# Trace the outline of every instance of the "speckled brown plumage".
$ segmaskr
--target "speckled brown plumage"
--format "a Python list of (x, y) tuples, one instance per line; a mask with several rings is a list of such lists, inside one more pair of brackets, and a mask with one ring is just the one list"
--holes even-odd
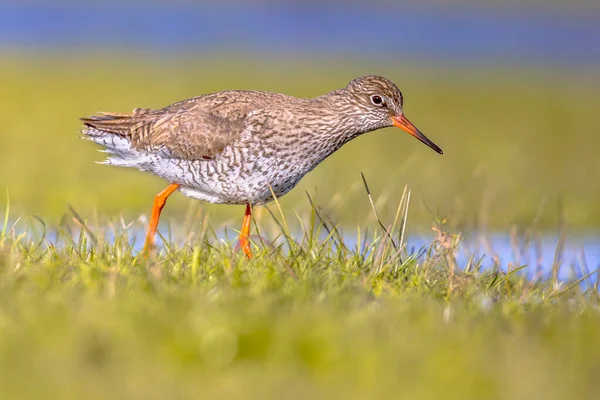
[[(277, 196), (282, 196), (295, 186), (303, 176), (345, 143), (363, 133), (395, 124), (392, 118), (402, 114), (403, 96), (392, 82), (382, 77), (368, 76), (353, 80), (347, 87), (313, 99), (303, 99), (276, 93), (253, 91), (225, 91), (188, 99), (157, 110), (137, 109), (130, 114), (102, 113), (82, 119), (85, 127), (83, 135), (106, 147), (110, 156), (106, 163), (135, 168), (155, 174), (181, 186), (181, 191), (189, 196), (216, 203), (259, 204), (272, 200), (269, 184)], [(373, 104), (372, 96), (381, 96), (383, 104)]]
[(152, 173), (169, 181), (170, 185), (156, 196), (145, 246), (146, 251), (152, 247), (160, 213), (169, 195), (179, 189), (185, 195), (214, 203), (247, 204), (240, 241), (246, 256), (251, 257), (249, 238), (251, 205), (265, 203), (290, 191), (305, 175), (344, 144), (363, 133), (390, 126), (400, 127), (441, 154), (441, 150), (421, 133), (403, 115), (403, 98), (399, 89), (388, 79), (377, 76), (367, 76), (351, 81), (346, 87), (312, 99), (304, 99), (276, 93), (255, 91), (226, 91), (204, 95), (179, 102), (158, 110), (136, 109), (131, 114), (115, 113), (101, 113), (81, 119), (85, 126), (82, 136), (104, 146), (109, 156), (105, 163), (118, 166), (135, 168)]

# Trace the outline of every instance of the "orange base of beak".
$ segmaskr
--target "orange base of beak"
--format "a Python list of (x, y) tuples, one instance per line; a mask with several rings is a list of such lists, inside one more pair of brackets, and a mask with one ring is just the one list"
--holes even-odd
[(392, 117), (393, 125), (407, 132), (438, 153), (443, 154), (442, 150), (422, 133), (403, 115), (398, 115), (400, 116)]

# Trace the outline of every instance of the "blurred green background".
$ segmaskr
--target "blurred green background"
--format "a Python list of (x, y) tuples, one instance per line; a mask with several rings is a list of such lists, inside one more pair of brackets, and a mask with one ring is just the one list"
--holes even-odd
[[(317, 201), (340, 222), (358, 223), (371, 213), (359, 173), (364, 171), (375, 197), (380, 197), (383, 216), (393, 215), (405, 184), (413, 191), (412, 222), (427, 223), (432, 219), (423, 203), (436, 214), (464, 227), (477, 227), (484, 222), (495, 228), (532, 224), (536, 219), (541, 226), (550, 227), (558, 223), (558, 206), (562, 203), (567, 224), (588, 229), (600, 223), (600, 210), (595, 206), (600, 198), (600, 164), (596, 156), (600, 118), (597, 108), (600, 74), (575, 74), (568, 72), (507, 69), (467, 70), (432, 66), (424, 68), (409, 64), (327, 63), (298, 60), (303, 68), (293, 61), (273, 60), (249, 63), (223, 56), (211, 56), (209, 61), (193, 57), (167, 66), (141, 58), (120, 57), (108, 60), (104, 57), (26, 58), (4, 56), (0, 67), (1, 105), (0, 181), (7, 187), (13, 209), (54, 219), (64, 213), (68, 203), (84, 214), (90, 213), (135, 215), (149, 212), (154, 194), (166, 185), (158, 178), (137, 171), (94, 164), (104, 157), (93, 143), (78, 139), (79, 117), (99, 111), (129, 111), (136, 107), (159, 107), (198, 94), (230, 88), (273, 90), (301, 96), (314, 96), (345, 85), (350, 78), (374, 72), (393, 79), (405, 93), (405, 111), (415, 124), (445, 150), (441, 157), (399, 130), (388, 129), (362, 136), (340, 150), (309, 175), (281, 202), (288, 208), (309, 209), (304, 192), (316, 193)], [(236, 208), (202, 204), (217, 219), (242, 212)], [(196, 202), (176, 195), (165, 212), (172, 215)]]
[[(350, 79), (367, 74), (381, 74), (395, 81), (404, 93), (406, 115), (446, 153), (441, 157), (399, 130), (389, 129), (361, 136), (336, 153), (310, 174), (282, 202), (287, 212), (309, 210), (305, 191), (316, 195), (317, 201), (338, 223), (356, 225), (372, 215), (359, 173), (364, 171), (384, 219), (393, 217), (405, 184), (412, 190), (411, 229), (427, 229), (433, 216), (447, 218), (452, 227), (467, 229), (505, 229), (515, 225), (554, 228), (561, 219), (576, 229), (595, 229), (599, 224), (600, 166), (596, 155), (598, 142), (600, 74), (596, 58), (565, 60), (572, 50), (587, 55), (588, 48), (573, 42), (573, 48), (556, 47), (554, 55), (551, 43), (532, 43), (543, 49), (530, 58), (520, 56), (528, 47), (512, 51), (510, 37), (502, 37), (502, 20), (498, 24), (500, 39), (480, 41), (456, 31), (463, 11), (446, 6), (452, 12), (447, 30), (435, 33), (434, 39), (453, 32), (465, 41), (443, 49), (444, 42), (424, 42), (420, 48), (418, 38), (404, 35), (402, 25), (382, 27), (383, 32), (397, 33), (398, 51), (385, 52), (386, 44), (369, 46), (358, 41), (363, 34), (340, 22), (336, 39), (313, 51), (320, 38), (307, 36), (306, 29), (328, 29), (319, 13), (308, 6), (297, 13), (298, 26), (271, 28), (290, 31), (283, 39), (252, 48), (252, 40), (260, 41), (263, 36), (243, 38), (243, 25), (236, 42), (210, 47), (205, 44), (218, 37), (185, 37), (193, 43), (203, 41), (197, 47), (169, 50), (169, 40), (151, 42), (142, 37), (121, 43), (121, 36), (142, 36), (133, 29), (100, 27), (91, 39), (54, 36), (43, 38), (55, 26), (42, 17), (34, 33), (9, 24), (0, 61), (0, 108), (0, 186), (6, 186), (13, 211), (35, 214), (54, 221), (71, 205), (86, 217), (93, 214), (134, 216), (149, 212), (154, 194), (167, 184), (159, 179), (137, 171), (97, 165), (104, 157), (93, 143), (78, 139), (79, 117), (102, 111), (127, 112), (137, 107), (161, 107), (185, 98), (222, 89), (254, 89), (282, 92), (298, 96), (316, 96), (346, 85)], [(175, 195), (164, 212), (175, 217), (192, 207), (202, 207), (216, 224), (242, 213), (241, 207), (213, 206)], [(536, 8), (513, 9), (517, 28), (528, 30), (526, 17), (536, 14)], [(573, 24), (591, 20), (584, 6), (579, 13), (568, 11)], [(427, 12), (446, 19), (445, 12), (424, 7), (414, 15), (427, 21)], [(494, 23), (494, 8), (478, 7)], [(563, 10), (550, 7), (552, 18), (561, 18)], [(21, 16), (40, 11), (34, 7), (24, 7)], [(244, 20), (221, 21), (229, 29)], [(297, 18), (292, 9), (286, 18)], [(229, 12), (225, 4), (219, 12)]]

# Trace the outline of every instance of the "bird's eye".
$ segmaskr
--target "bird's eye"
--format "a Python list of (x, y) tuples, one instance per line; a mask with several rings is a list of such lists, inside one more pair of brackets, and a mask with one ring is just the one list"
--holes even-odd
[(382, 97), (378, 95), (372, 95), (370, 98), (373, 105), (379, 106), (383, 105), (384, 101)]

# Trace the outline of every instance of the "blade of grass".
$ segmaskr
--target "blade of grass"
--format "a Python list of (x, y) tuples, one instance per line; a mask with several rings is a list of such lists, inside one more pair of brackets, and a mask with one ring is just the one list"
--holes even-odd
[(10, 208), (10, 201), (8, 189), (6, 191), (6, 203), (4, 220), (3, 225), (2, 234), (0, 238), (0, 244), (2, 244), (3, 245), (5, 240), (8, 227), (8, 223)]
[(397, 247), (395, 242), (394, 242), (393, 238), (389, 232), (383, 224), (380, 219), (376, 208), (374, 203), (372, 197), (367, 181), (364, 174), (361, 171), (361, 175), (367, 195), (373, 211), (376, 219), (381, 228), (387, 236), (395, 249), (399, 248)]

